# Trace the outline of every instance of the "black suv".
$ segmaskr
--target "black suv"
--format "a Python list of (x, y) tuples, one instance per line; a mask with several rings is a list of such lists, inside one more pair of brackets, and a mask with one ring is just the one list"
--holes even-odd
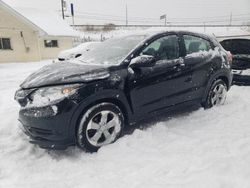
[(23, 130), (31, 138), (31, 142), (37, 144), (43, 148), (64, 149), (68, 146), (76, 144), (81, 148), (92, 152), (105, 145), (113, 142), (120, 137), (125, 126), (130, 125), (144, 118), (182, 106), (200, 103), (204, 108), (209, 108), (215, 105), (223, 104), (232, 81), (230, 56), (213, 37), (195, 33), (180, 31), (152, 34), (138, 34), (110, 39), (98, 45), (93, 49), (85, 52), (81, 57), (71, 62), (56, 63), (44, 67), (31, 75), (21, 84), (21, 88), (15, 93), (15, 98), (21, 106), (19, 117)]

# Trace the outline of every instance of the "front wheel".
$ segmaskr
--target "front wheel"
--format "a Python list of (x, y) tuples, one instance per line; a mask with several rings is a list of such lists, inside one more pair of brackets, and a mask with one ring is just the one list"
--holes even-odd
[(223, 80), (219, 79), (215, 81), (214, 82), (211, 87), (207, 97), (206, 101), (204, 105), (204, 108), (210, 108), (214, 106), (223, 105), (225, 102), (227, 95), (227, 93), (228, 89), (226, 84)]
[(120, 136), (122, 132), (124, 125), (124, 117), (122, 112), (119, 107), (111, 103), (101, 103), (94, 106), (87, 110), (81, 118), (81, 120), (76, 132), (77, 139), (77, 143), (80, 148), (90, 152), (95, 152), (101, 147), (105, 145), (110, 144), (117, 140)]

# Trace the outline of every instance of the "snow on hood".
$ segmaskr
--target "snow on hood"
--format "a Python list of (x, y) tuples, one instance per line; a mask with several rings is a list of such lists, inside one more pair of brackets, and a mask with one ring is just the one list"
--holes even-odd
[(109, 77), (110, 75), (107, 69), (105, 66), (97, 65), (77, 64), (68, 62), (64, 62), (62, 63), (55, 63), (51, 65), (48, 65), (40, 69), (29, 76), (20, 86), (20, 87), (25, 89), (45, 86), (54, 85), (67, 84), (81, 82), (89, 82), (95, 80), (104, 79)]

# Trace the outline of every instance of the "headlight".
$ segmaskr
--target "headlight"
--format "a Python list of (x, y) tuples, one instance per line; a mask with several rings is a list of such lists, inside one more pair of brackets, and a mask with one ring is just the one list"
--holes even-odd
[(36, 106), (45, 106), (49, 104), (53, 104), (55, 102), (60, 101), (66, 98), (71, 96), (76, 93), (76, 89), (80, 86), (78, 84), (76, 85), (61, 86), (51, 87), (47, 87), (39, 89), (32, 93), (30, 96), (31, 101), (30, 101), (29, 105)]
[(75, 58), (75, 54), (70, 54), (68, 58), (70, 61), (70, 59), (74, 59)]

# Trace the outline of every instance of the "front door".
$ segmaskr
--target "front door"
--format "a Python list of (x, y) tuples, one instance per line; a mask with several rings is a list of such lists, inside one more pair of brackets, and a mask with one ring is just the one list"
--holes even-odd
[(140, 55), (151, 55), (156, 58), (156, 62), (155, 66), (151, 67), (142, 67), (137, 69), (133, 69), (134, 73), (129, 75), (129, 85), (131, 102), (135, 113), (138, 115), (140, 115), (154, 112), (185, 101), (186, 95), (185, 91), (191, 87), (191, 77), (189, 70), (185, 66), (184, 61), (182, 57), (180, 57), (180, 41), (178, 35), (168, 35), (159, 38), (153, 41), (148, 45), (141, 51)]

